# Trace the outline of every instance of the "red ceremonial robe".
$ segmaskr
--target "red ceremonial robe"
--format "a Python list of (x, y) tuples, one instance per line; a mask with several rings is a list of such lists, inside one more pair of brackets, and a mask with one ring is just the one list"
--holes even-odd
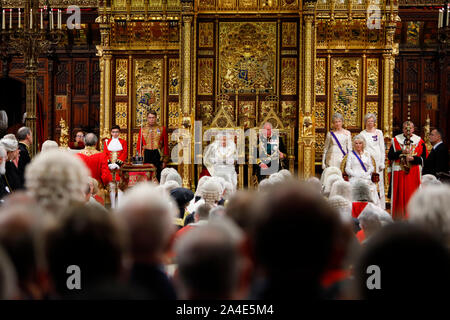
[(391, 183), (391, 210), (393, 219), (406, 219), (408, 216), (406, 209), (409, 200), (412, 195), (420, 185), (421, 181), (421, 169), (423, 162), (427, 155), (427, 151), (423, 140), (418, 136), (413, 134), (411, 138), (412, 142), (412, 147), (414, 151), (414, 161), (411, 162), (410, 170), (408, 174), (401, 168), (400, 161), (400, 157), (402, 150), (404, 147), (405, 136), (401, 134), (395, 137), (392, 141), (391, 148), (388, 155), (390, 161)]
[[(120, 151), (118, 151), (118, 155), (117, 159), (119, 160), (119, 163), (117, 163), (120, 167), (126, 160), (128, 155), (127, 152), (127, 144), (126, 140), (119, 138), (119, 141), (122, 146), (122, 150)], [(109, 162), (111, 158), (111, 152), (108, 148), (109, 143), (113, 140), (111, 139), (105, 139), (103, 143), (103, 151), (106, 155)]]
[(106, 187), (112, 180), (112, 176), (110, 171), (108, 167), (108, 162), (105, 153), (98, 152), (92, 155), (88, 155), (81, 153), (77, 154), (84, 162), (89, 169), (92, 177), (102, 183)]

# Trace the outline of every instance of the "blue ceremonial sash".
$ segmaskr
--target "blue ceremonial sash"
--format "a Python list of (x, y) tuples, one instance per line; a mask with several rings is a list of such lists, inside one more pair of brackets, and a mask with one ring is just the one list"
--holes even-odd
[(335, 135), (331, 130), (330, 133), (335, 140), (338, 146), (343, 154), (344, 157), (346, 154), (341, 145), (339, 141)]
[(356, 154), (354, 150), (352, 152), (356, 157), (360, 163), (364, 171), (367, 172), (367, 170), (360, 157)]

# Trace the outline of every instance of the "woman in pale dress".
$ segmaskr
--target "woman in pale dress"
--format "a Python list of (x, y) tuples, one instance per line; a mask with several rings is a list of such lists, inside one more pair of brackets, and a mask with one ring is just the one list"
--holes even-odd
[(204, 153), (204, 163), (209, 172), (212, 177), (221, 177), (232, 184), (236, 189), (237, 183), (237, 174), (235, 168), (235, 164), (237, 160), (237, 149), (234, 140), (234, 136), (221, 133), (216, 136), (215, 141), (207, 146)]
[(380, 197), (380, 207), (385, 210), (385, 199), (384, 180), (385, 158), (385, 147), (384, 138), (383, 134), (381, 130), (375, 128), (376, 120), (377, 122), (376, 115), (372, 113), (369, 113), (364, 117), (366, 129), (360, 133), (366, 140), (366, 149), (372, 156), (375, 159), (376, 165), (375, 171), (379, 174), (379, 182), (378, 182)]
[(352, 148), (351, 135), (350, 131), (343, 129), (344, 119), (342, 115), (336, 112), (332, 117), (332, 123), (333, 127), (332, 131), (328, 132), (326, 137), (322, 162), (322, 169), (330, 167), (335, 167), (340, 168), (341, 162), (345, 155), (351, 152)]
[(362, 180), (367, 183), (370, 189), (372, 200), (374, 204), (379, 205), (380, 202), (376, 186), (371, 180), (372, 174), (375, 170), (370, 153), (365, 149), (366, 143), (365, 139), (361, 134), (355, 136), (353, 140), (353, 149), (348, 155), (346, 163), (345, 170), (349, 178), (349, 182), (352, 184), (359, 180)]

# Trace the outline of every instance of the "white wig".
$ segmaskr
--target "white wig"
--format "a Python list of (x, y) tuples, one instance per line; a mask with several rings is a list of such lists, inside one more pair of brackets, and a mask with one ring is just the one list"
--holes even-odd
[(211, 180), (211, 176), (204, 176), (202, 177), (198, 180), (197, 187), (195, 194), (195, 196), (201, 196), (201, 191), (202, 185), (208, 181), (210, 178)]
[(352, 200), (358, 202), (373, 202), (371, 195), (370, 188), (367, 182), (361, 179), (357, 179), (352, 185)]
[(284, 176), (279, 173), (274, 173), (269, 176), (269, 180), (272, 184), (276, 184), (283, 183), (284, 181)]
[(320, 182), (324, 185), (326, 184), (326, 179), (327, 181), (328, 177), (334, 174), (336, 174), (342, 176), (342, 173), (340, 169), (336, 167), (328, 167), (326, 168), (325, 168), (321, 176)]
[(432, 232), (437, 233), (441, 236), (447, 246), (450, 247), (450, 186), (443, 184), (442, 185), (430, 186), (418, 190), (411, 198), (408, 204), (409, 221), (419, 224), (431, 230)]
[(170, 172), (167, 176), (165, 180), (164, 184), (170, 181), (175, 181), (181, 186), (183, 185), (181, 176), (178, 172), (174, 171), (176, 172)]
[(176, 188), (182, 187), (181, 186), (177, 181), (173, 180), (168, 180), (170, 181), (166, 181), (163, 185), (159, 185), (170, 194), (170, 191)]
[(202, 187), (201, 192), (201, 196), (204, 200), (206, 204), (212, 205), (214, 206), (217, 201), (219, 201), (223, 193), (223, 190), (221, 184), (215, 179), (209, 179)]
[(285, 169), (283, 169), (278, 172), (285, 180), (288, 180), (292, 178), (292, 174), (289, 170)]
[(235, 193), (235, 189), (232, 183), (227, 181), (226, 183), (225, 181), (225, 187), (223, 197), (226, 200), (230, 199), (231, 196)]
[(443, 184), (433, 175), (429, 174), (426, 174), (421, 177), (421, 187), (425, 187), (430, 186), (439, 185)]
[(364, 217), (367, 213), (373, 214), (376, 214), (382, 226), (393, 223), (393, 220), (390, 214), (376, 205), (372, 203), (368, 203), (364, 209), (363, 209), (358, 217), (358, 221), (360, 217)]
[(7, 152), (12, 152), (17, 150), (18, 148), (18, 142), (14, 135), (6, 135), (5, 137), (0, 140), (0, 142), (3, 146)]
[(327, 196), (329, 196), (331, 189), (333, 185), (334, 184), (339, 181), (344, 181), (341, 175), (331, 175), (327, 180), (325, 185), (324, 186), (324, 194)]
[(58, 149), (59, 146), (58, 145), (56, 141), (51, 140), (47, 140), (42, 144), (41, 151), (41, 152), (45, 152), (54, 149)]
[(178, 173), (174, 168), (166, 167), (161, 172), (160, 179), (160, 183), (161, 185), (165, 183), (166, 181), (167, 175), (170, 173)]
[(42, 153), (36, 156), (26, 168), (25, 175), (26, 188), (41, 206), (55, 214), (59, 214), (69, 206), (78, 203), (83, 203), (84, 201), (86, 187), (88, 183), (89, 172), (82, 160), (66, 151), (58, 150), (52, 150)]
[(270, 178), (266, 178), (262, 180), (259, 183), (258, 187), (258, 191), (263, 192), (269, 191), (272, 187), (273, 185), (269, 179)]
[(350, 222), (352, 217), (352, 203), (348, 200), (341, 196), (337, 195), (336, 196), (329, 197), (328, 202), (331, 207), (336, 209), (340, 215), (342, 221), (345, 222)]
[(316, 177), (309, 177), (305, 182), (307, 187), (311, 190), (312, 190), (318, 194), (322, 195), (322, 184), (318, 178)]
[(330, 198), (334, 196), (341, 196), (347, 200), (352, 202), (352, 187), (350, 183), (346, 181), (337, 181), (332, 185), (331, 190), (329, 196)]

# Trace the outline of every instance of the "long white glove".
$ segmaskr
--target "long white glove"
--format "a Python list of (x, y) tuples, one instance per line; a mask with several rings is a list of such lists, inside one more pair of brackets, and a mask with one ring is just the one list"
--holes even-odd
[(121, 168), (116, 164), (115, 163), (113, 164), (109, 164), (108, 166), (110, 170), (113, 170)]

